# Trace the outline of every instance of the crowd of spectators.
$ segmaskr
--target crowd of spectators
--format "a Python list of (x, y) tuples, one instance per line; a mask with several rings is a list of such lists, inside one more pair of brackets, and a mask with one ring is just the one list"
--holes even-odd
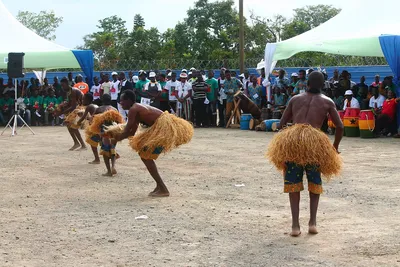
[[(110, 94), (113, 105), (126, 117), (126, 111), (122, 110), (119, 104), (119, 99), (122, 92), (130, 89), (135, 91), (138, 103), (150, 105), (175, 114), (191, 122), (197, 127), (224, 127), (234, 108), (234, 95), (241, 91), (261, 109), (265, 108), (269, 109), (278, 117), (283, 111), (292, 97), (307, 91), (307, 77), (312, 69), (306, 70), (302, 69), (288, 77), (284, 69), (280, 69), (276, 77), (272, 75), (267, 76), (262, 68), (259, 75), (250, 75), (248, 70), (241, 74), (222, 68), (219, 77), (215, 78), (213, 70), (207, 71), (192, 69), (188, 70), (183, 69), (179, 74), (170, 70), (165, 72), (145, 71), (141, 70), (136, 77), (131, 71), (126, 78), (124, 72), (112, 72), (111, 76), (107, 73), (100, 73), (100, 77), (94, 77), (91, 89), (87, 78), (84, 83), (81, 74), (74, 78), (72, 73), (67, 74), (70, 85), (79, 89), (84, 93), (91, 92), (96, 104), (101, 105), (100, 97), (104, 94)], [(396, 98), (396, 86), (391, 75), (382, 80), (377, 74), (373, 83), (366, 85), (366, 79), (363, 75), (358, 83), (352, 81), (350, 73), (345, 70), (340, 73), (336, 69), (331, 78), (323, 71), (326, 81), (322, 93), (334, 101), (338, 110), (344, 110), (348, 108), (371, 109), (376, 116), (376, 134), (393, 135), (397, 134), (396, 106), (399, 99)], [(39, 80), (33, 78), (29, 81), (20, 81), (18, 88), (18, 111), (28, 124), (33, 126), (46, 125), (58, 125), (62, 123), (62, 117), (53, 116), (54, 109), (60, 104), (67, 100), (67, 95), (61, 88), (58, 78), (56, 77), (51, 85), (46, 78), (41, 85)], [(14, 112), (14, 86), (12, 78), (6, 84), (0, 77), (0, 124), (5, 125)]]

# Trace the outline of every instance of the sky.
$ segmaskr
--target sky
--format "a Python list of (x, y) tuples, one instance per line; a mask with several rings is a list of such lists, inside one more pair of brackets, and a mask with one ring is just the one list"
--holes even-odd
[[(168, 28), (173, 28), (177, 22), (182, 21), (186, 16), (186, 11), (193, 6), (195, 1), (171, 0), (152, 0), (148, 1), (130, 0), (120, 0), (115, 2), (103, 0), (34, 0), (0, 0), (15, 17), (19, 10), (25, 11), (38, 12), (45, 10), (53, 10), (59, 16), (63, 16), (63, 22), (56, 32), (56, 43), (71, 49), (83, 44), (83, 36), (97, 31), (97, 25), (99, 20), (110, 16), (117, 15), (126, 21), (127, 29), (133, 28), (133, 18), (135, 14), (139, 13), (145, 18), (146, 28), (157, 27), (161, 33)], [(244, 8), (245, 16), (249, 18), (252, 9), (256, 15), (268, 18), (277, 14), (281, 14), (287, 17), (291, 17), (293, 13), (293, 9), (310, 5), (324, 4), (331, 5), (338, 8), (344, 8), (349, 0), (309, 0), (305, 1), (293, 0), (285, 0), (280, 6), (281, 1), (257, 0), (244, 0)], [(235, 0), (238, 6), (239, 0)]]

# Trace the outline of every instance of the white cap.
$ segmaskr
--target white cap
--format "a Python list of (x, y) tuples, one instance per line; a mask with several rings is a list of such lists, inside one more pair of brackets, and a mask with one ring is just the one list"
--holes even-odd
[(298, 73), (293, 73), (292, 72), (291, 77), (298, 77)]
[(245, 77), (244, 73), (243, 73), (239, 75), (239, 78), (245, 78)]
[(184, 72), (183, 72), (180, 74), (180, 78), (187, 78), (188, 75)]
[(182, 69), (181, 72), (183, 72), (187, 73), (187, 70), (186, 69)]
[(189, 71), (188, 75), (192, 75), (192, 71)]
[(353, 93), (351, 90), (347, 90), (345, 93), (345, 96), (349, 96), (354, 94)]
[(143, 74), (148, 74), (143, 70), (139, 70), (139, 73), (138, 71), (139, 76)]
[(172, 72), (169, 72), (167, 75), (167, 77), (171, 77), (172, 76)]
[(156, 77), (156, 73), (154, 72), (150, 72), (149, 74), (149, 78), (153, 78)]
[(137, 77), (136, 75), (132, 77), (133, 82), (136, 83), (139, 81), (138, 75)]
[(112, 72), (111, 76), (117, 75), (118, 77), (118, 73), (114, 71), (115, 72)]
[(193, 66), (192, 68), (190, 68), (191, 73), (192, 72), (196, 70)]

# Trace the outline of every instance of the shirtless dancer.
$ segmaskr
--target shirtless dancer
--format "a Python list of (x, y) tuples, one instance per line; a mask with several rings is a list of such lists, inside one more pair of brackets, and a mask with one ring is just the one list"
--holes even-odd
[[(344, 129), (343, 124), (337, 112), (335, 104), (331, 99), (321, 94), (321, 90), (324, 86), (324, 77), (322, 73), (315, 71), (309, 75), (308, 82), (308, 92), (292, 97), (280, 121), (280, 127), (286, 126), (292, 119), (294, 124), (307, 124), (318, 129), (322, 126), (327, 114), (329, 114), (336, 127), (335, 139), (333, 145), (338, 153), (339, 144), (342, 138)], [(292, 229), (291, 236), (297, 236), (301, 234), (299, 220), (299, 215), (300, 192), (290, 192), (289, 195), (292, 217)], [(311, 192), (309, 186), (310, 204), (309, 234), (316, 234), (318, 233), (316, 225), (317, 225), (316, 218), (320, 194)], [(312, 178), (312, 183), (316, 183), (317, 187), (321, 185), (321, 180), (320, 173), (314, 170), (310, 172), (305, 167), (309, 183)], [(298, 170), (296, 166), (294, 170), (291, 174), (295, 176), (296, 172), (298, 172), (302, 179), (304, 170), (303, 168)], [(291, 180), (286, 176), (289, 174), (286, 174), (285, 180)], [(310, 173), (314, 177), (309, 177)]]
[[(68, 104), (67, 102), (66, 108), (61, 112), (66, 115), (73, 111), (77, 108), (78, 105), (82, 104), (82, 98), (83, 94), (79, 89), (69, 86), (69, 82), (68, 78), (64, 77), (65, 78), (62, 78), (60, 83), (62, 88), (67, 94)], [(74, 142), (74, 145), (68, 150), (72, 151), (80, 147), (81, 150), (85, 150), (86, 146), (83, 140), (79, 131), (79, 129), (74, 129), (67, 125), (67, 128)]]
[[(81, 125), (85, 119), (89, 119), (90, 120), (95, 113), (95, 112), (98, 107), (98, 106), (92, 103), (93, 101), (93, 95), (89, 93), (88, 93), (83, 96), (83, 105), (87, 107), (86, 108), (84, 113), (80, 120), (76, 124)], [(96, 136), (92, 136), (90, 137), (93, 142), (89, 143), (92, 149), (93, 154), (95, 158), (93, 161), (89, 162), (89, 164), (100, 164), (100, 160), (97, 147), (99, 142), (100, 142), (100, 137), (101, 136), (97, 135)], [(97, 145), (93, 147), (92, 143), (97, 143)]]

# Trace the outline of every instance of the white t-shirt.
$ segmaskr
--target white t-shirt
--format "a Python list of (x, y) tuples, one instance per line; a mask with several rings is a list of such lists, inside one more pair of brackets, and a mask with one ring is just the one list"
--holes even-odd
[(109, 80), (109, 82), (103, 82), (101, 85), (101, 90), (103, 90), (103, 94), (110, 94), (110, 91), (112, 84)]
[(118, 98), (119, 91), (119, 87), (120, 81), (118, 80), (114, 82), (113, 80), (111, 83), (111, 87), (110, 92), (111, 100), (117, 100)]
[(182, 98), (188, 95), (189, 91), (193, 90), (192, 89), (192, 84), (188, 82), (182, 83), (183, 82), (178, 82), (177, 91), (178, 89), (178, 97)]
[(177, 99), (175, 95), (174, 94), (176, 90), (177, 92), (178, 84), (179, 82), (177, 80), (174, 82), (171, 80), (167, 82), (165, 87), (169, 92), (169, 101), (177, 101)]
[(97, 85), (93, 85), (90, 91), (93, 95), (93, 100), (96, 100), (100, 98), (100, 89), (101, 85), (99, 84), (100, 85), (95, 86)]
[(227, 95), (225, 93), (223, 86), (225, 82), (225, 79), (219, 79), (219, 83), (221, 86), (221, 88), (219, 92), (220, 96), (220, 101), (222, 104), (222, 101), (227, 99)]
[(377, 108), (382, 108), (384, 102), (386, 98), (384, 96), (380, 95), (379, 96), (376, 100), (375, 96), (373, 96), (370, 98), (369, 107), (371, 108), (375, 108), (375, 103), (377, 104)]
[[(360, 105), (357, 99), (353, 97), (350, 104), (350, 108), (360, 108)], [(348, 101), (349, 100), (345, 99), (344, 104), (343, 110), (346, 110)]]

